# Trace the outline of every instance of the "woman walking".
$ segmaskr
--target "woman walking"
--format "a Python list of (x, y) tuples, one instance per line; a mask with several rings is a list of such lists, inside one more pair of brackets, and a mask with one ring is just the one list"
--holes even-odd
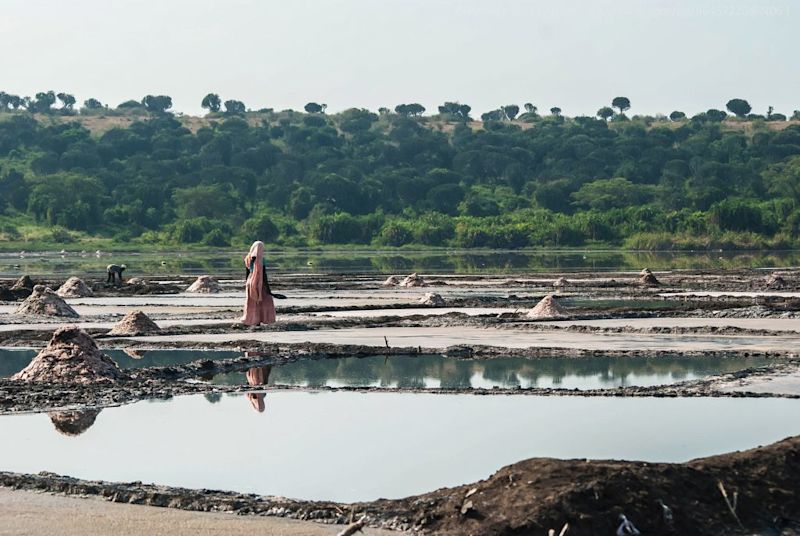
[(274, 323), (276, 319), (274, 303), (266, 272), (266, 262), (264, 258), (264, 242), (256, 241), (252, 245), (247, 256), (243, 257), (246, 269), (246, 279), (245, 283), (246, 299), (243, 316), (240, 321), (246, 325), (256, 326), (260, 324)]

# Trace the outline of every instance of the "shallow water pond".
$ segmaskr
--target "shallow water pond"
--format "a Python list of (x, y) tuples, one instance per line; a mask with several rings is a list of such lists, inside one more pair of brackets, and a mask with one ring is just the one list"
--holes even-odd
[[(184, 364), (201, 359), (215, 360), (228, 359), (241, 356), (241, 353), (232, 351), (167, 350), (149, 351), (122, 350), (104, 350), (103, 352), (110, 357), (122, 368), (143, 368), (157, 366), (171, 366)], [(0, 377), (11, 376), (28, 365), (39, 351), (30, 349), (6, 349), (0, 349)]]
[(380, 393), (371, 394), (343, 393), (274, 392), (248, 395), (178, 397), (166, 402), (145, 402), (94, 412), (0, 416), (0, 469), (32, 473), (44, 470), (84, 478), (117, 481), (140, 481), (197, 488), (225, 489), (302, 498), (352, 501), (400, 497), (485, 478), (502, 466), (531, 457), (622, 459), (674, 462), (767, 444), (800, 433), (800, 401), (781, 399), (519, 397)]
[[(324, 387), (435, 388), (505, 388), (524, 387), (583, 389), (598, 389), (625, 386), (652, 386), (699, 378), (769, 364), (771, 360), (761, 357), (737, 357), (722, 358), (700, 357), (628, 357), (536, 358), (503, 358), (488, 360), (460, 360), (434, 356), (374, 356), (361, 358), (303, 360), (272, 367), (259, 384)], [(215, 360), (235, 358), (242, 354), (231, 351), (157, 350), (150, 351), (107, 350), (107, 354), (122, 368), (137, 368), (180, 365), (201, 359)], [(25, 367), (36, 354), (36, 350), (0, 349), (0, 377), (10, 376)], [(243, 384), (254, 381), (244, 372), (217, 375), (210, 381), (220, 384)]]
[[(375, 357), (299, 361), (269, 368), (261, 384), (340, 387), (411, 388), (532, 388), (600, 389), (627, 386), (655, 386), (765, 365), (771, 361), (761, 357), (701, 358), (670, 357), (648, 358), (583, 357), (579, 358), (503, 358), (488, 360), (456, 360), (439, 356), (395, 357), (373, 356)], [(253, 373), (238, 372), (216, 376), (211, 382), (226, 384), (254, 384)]]

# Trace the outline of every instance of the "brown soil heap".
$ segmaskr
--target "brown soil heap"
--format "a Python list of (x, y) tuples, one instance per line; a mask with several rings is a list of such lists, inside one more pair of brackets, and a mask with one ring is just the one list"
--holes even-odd
[(567, 311), (562, 306), (558, 304), (553, 295), (547, 295), (526, 315), (530, 318), (559, 318), (568, 316)]
[(136, 310), (129, 313), (107, 333), (110, 335), (135, 335), (159, 332), (161, 331), (160, 327), (148, 317), (144, 312)]
[(80, 383), (111, 382), (125, 378), (125, 373), (108, 357), (99, 350), (94, 340), (83, 330), (75, 326), (68, 326), (57, 329), (46, 347), (21, 371), (14, 375), (11, 379), (33, 382)]
[(93, 295), (93, 291), (79, 278), (75, 277), (71, 277), (60, 286), (56, 292), (57, 295), (63, 298), (79, 298), (91, 296)]
[(423, 278), (418, 275), (417, 273), (413, 273), (405, 278), (400, 284), (400, 286), (405, 287), (422, 287), (427, 286)]
[(400, 284), (400, 279), (396, 276), (392, 275), (387, 278), (382, 284), (384, 286), (396, 286)]
[(776, 272), (765, 278), (766, 287), (769, 289), (780, 289), (786, 287), (786, 282), (781, 275), (777, 274)]
[(428, 293), (419, 300), (420, 304), (429, 306), (438, 307), (442, 307), (446, 305), (445, 301), (441, 295), (437, 293)]
[(204, 275), (198, 277), (196, 281), (191, 286), (187, 288), (186, 292), (193, 293), (217, 293), (221, 290), (217, 281), (210, 276)]
[(644, 268), (640, 273), (639, 283), (644, 286), (659, 286), (660, 283), (649, 268)]
[[(446, 488), (427, 494), (394, 501), (376, 501), (396, 511), (403, 511), (431, 534), (455, 535), (478, 534), (483, 536), (544, 535), (552, 528), (556, 534), (569, 522), (568, 536), (614, 535), (623, 514), (645, 535), (690, 535), (697, 536), (795, 534), (800, 527), (800, 503), (797, 499), (797, 480), (800, 476), (800, 438), (796, 437), (764, 447), (676, 464), (623, 461), (560, 460), (544, 458), (530, 459), (503, 468), (486, 480), (454, 488)], [(722, 488), (735, 508), (736, 518), (727, 508)], [(739, 521), (747, 529), (739, 529)]]
[(35, 286), (33, 280), (27, 275), (23, 275), (25, 276), (20, 277), (10, 289), (15, 290), (24, 289), (33, 290), (34, 286)]
[(68, 411), (52, 412), (48, 414), (54, 426), (58, 432), (66, 436), (78, 436), (92, 426), (101, 410), (99, 408), (79, 411)]
[(59, 296), (49, 288), (42, 285), (36, 285), (33, 290), (30, 296), (15, 310), (15, 314), (24, 315), (35, 315), (58, 316), (75, 318), (80, 317), (78, 313)]

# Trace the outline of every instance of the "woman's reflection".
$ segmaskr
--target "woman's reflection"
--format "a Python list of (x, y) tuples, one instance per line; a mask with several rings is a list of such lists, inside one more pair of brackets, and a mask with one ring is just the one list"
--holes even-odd
[[(266, 366), (249, 368), (246, 373), (246, 377), (248, 384), (252, 386), (267, 385), (272, 367), (272, 365), (268, 365)], [(266, 393), (262, 392), (254, 392), (248, 393), (246, 395), (252, 406), (260, 413), (265, 411), (265, 397)]]

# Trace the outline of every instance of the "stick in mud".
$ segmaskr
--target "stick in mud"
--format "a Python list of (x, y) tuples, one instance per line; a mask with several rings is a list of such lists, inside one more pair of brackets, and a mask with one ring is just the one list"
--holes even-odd
[(362, 531), (366, 524), (366, 515), (358, 521), (352, 524), (343, 530), (338, 533), (337, 536), (351, 536), (357, 533)]
[(717, 484), (720, 491), (730, 512), (736, 520), (739, 526), (743, 529), (745, 529), (736, 512), (738, 496), (738, 492), (734, 491), (733, 496), (733, 502), (730, 501), (726, 490), (721, 480)]

